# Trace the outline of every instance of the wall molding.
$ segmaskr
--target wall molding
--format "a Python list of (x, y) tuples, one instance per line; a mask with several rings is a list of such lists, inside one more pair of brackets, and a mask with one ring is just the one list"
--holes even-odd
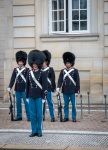
[(70, 42), (71, 41), (72, 43), (72, 41), (76, 42), (81, 41), (97, 41), (99, 37), (99, 34), (54, 34), (52, 35), (41, 35), (40, 38), (42, 42), (61, 42), (65, 41)]

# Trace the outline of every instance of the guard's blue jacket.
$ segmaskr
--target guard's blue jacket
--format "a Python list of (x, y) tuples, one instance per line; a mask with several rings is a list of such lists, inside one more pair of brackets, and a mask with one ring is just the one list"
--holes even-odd
[[(67, 94), (75, 93), (79, 93), (80, 91), (80, 79), (79, 74), (77, 69), (73, 68), (68, 68), (70, 69), (66, 68), (64, 69), (62, 69), (59, 76), (58, 82), (58, 86), (56, 87), (61, 88), (62, 86), (62, 93)], [(66, 75), (65, 74), (71, 69), (72, 69), (74, 70), (70, 72), (69, 75), (70, 76)], [(75, 83), (75, 86), (71, 79), (71, 77), (72, 77)], [(64, 71), (65, 69), (66, 71), (66, 72)], [(63, 77), (66, 76), (65, 78)], [(71, 76), (70, 78), (68, 77)]]
[(27, 75), (26, 84), (26, 98), (31, 98), (36, 99), (42, 97), (44, 99), (47, 94), (47, 78), (46, 73), (40, 70), (36, 72), (33, 70), (32, 69), (34, 76), (39, 83), (42, 87), (42, 89), (37, 85), (33, 79), (31, 74), (30, 71), (30, 69)]
[[(18, 68), (20, 70), (24, 68), (25, 69), (21, 72), (25, 79), (26, 80), (27, 73), (29, 69), (30, 68), (23, 67), (19, 68), (21, 67), (18, 67), (14, 68), (11, 78), (9, 86), (12, 90), (12, 88), (15, 82), (15, 91), (20, 92), (24, 92), (26, 87), (26, 83), (20, 75), (17, 77), (18, 72), (17, 69)], [(16, 83), (15, 81), (16, 79)]]
[(56, 88), (55, 77), (55, 73), (53, 68), (52, 67), (48, 67), (48, 68), (45, 72), (44, 70), (46, 69), (42, 69), (42, 71), (46, 73), (47, 78), (48, 92), (52, 92), (50, 91), (54, 92)]

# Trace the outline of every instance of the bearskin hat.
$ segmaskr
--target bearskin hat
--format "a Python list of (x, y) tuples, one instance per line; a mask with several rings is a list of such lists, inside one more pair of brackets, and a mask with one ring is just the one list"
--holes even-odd
[(73, 67), (75, 63), (75, 55), (73, 53), (69, 52), (65, 52), (62, 57), (65, 65), (67, 61), (68, 62), (72, 64)]
[(46, 58), (46, 60), (45, 61), (49, 63), (47, 65), (49, 66), (51, 59), (51, 53), (47, 50), (45, 50), (41, 51), (45, 54)]
[(34, 64), (38, 65), (39, 69), (41, 69), (44, 61), (45, 61), (46, 57), (44, 53), (41, 51), (37, 50), (33, 50), (29, 52), (28, 57), (28, 63), (32, 68), (33, 63)]
[(27, 53), (23, 51), (18, 51), (16, 54), (16, 62), (19, 63), (17, 62), (22, 61), (24, 63), (24, 67), (26, 65), (27, 55)]

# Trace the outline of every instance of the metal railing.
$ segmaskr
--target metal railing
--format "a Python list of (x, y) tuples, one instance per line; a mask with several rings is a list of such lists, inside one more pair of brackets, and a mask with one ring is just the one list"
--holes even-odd
[[(105, 119), (108, 119), (107, 114), (107, 95), (104, 95), (104, 104), (103, 102), (104, 107), (104, 111)], [(80, 115), (82, 119), (83, 117), (83, 96), (84, 95), (80, 94), (80, 110), (81, 108)], [(90, 92), (87, 92), (88, 102), (87, 106), (88, 104), (88, 114), (90, 114)]]

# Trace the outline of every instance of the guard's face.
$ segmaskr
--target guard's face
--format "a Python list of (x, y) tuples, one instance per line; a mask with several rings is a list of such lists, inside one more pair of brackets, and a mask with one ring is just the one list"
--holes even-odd
[(47, 64), (46, 60), (43, 64), (44, 69), (46, 66), (47, 68)]
[(35, 64), (33, 64), (33, 68), (34, 70), (38, 70), (39, 69), (37, 65)]
[(21, 67), (25, 64), (21, 61), (18, 61), (19, 68), (20, 67)]
[(65, 63), (67, 64), (65, 64), (67, 68), (69, 68), (73, 65), (71, 63), (67, 62)]

